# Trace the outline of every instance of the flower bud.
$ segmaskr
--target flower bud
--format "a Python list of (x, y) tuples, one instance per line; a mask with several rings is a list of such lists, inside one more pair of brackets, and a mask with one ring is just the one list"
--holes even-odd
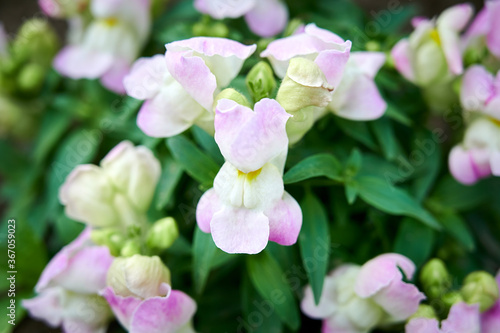
[(18, 86), (21, 91), (25, 93), (36, 93), (41, 87), (45, 78), (46, 70), (44, 67), (36, 63), (29, 63), (23, 67), (18, 76), (17, 79)]
[(127, 240), (123, 247), (122, 247), (120, 251), (120, 255), (124, 257), (130, 257), (141, 253), (141, 248), (139, 240), (135, 239), (130, 239), (132, 240)]
[(276, 86), (276, 82), (274, 77), (274, 73), (270, 65), (264, 61), (260, 61), (251, 69), (247, 76), (245, 81), (246, 85), (252, 96), (255, 102), (257, 102), (264, 98), (270, 97), (272, 93)]
[(145, 299), (156, 296), (165, 296), (168, 292), (170, 281), (170, 272), (158, 256), (149, 257), (135, 254), (131, 257), (123, 258), (116, 258), (110, 268), (107, 275), (107, 285), (111, 287), (115, 294), (125, 297), (132, 296)]
[(441, 300), (444, 305), (446, 312), (448, 312), (453, 305), (460, 302), (463, 302), (464, 300), (460, 292), (455, 291), (451, 291), (441, 296)]
[(479, 303), (481, 312), (484, 312), (493, 306), (499, 298), (499, 289), (495, 278), (490, 274), (484, 271), (478, 271), (469, 274), (464, 280), (464, 284), (461, 290), (461, 294), (465, 302), (471, 304)]
[(289, 22), (283, 33), (283, 37), (287, 37), (292, 35), (296, 33), (297, 29), (302, 28), (304, 28), (304, 25), (303, 21), (297, 18), (295, 18), (290, 21)]
[(44, 67), (50, 67), (53, 59), (59, 47), (58, 39), (54, 31), (46, 21), (41, 19), (32, 19), (25, 22), (20, 29), (12, 45), (12, 53), (16, 60), (22, 62), (30, 60), (39, 64)]
[(415, 318), (421, 318), (438, 319), (438, 318), (433, 307), (429, 305), (425, 304), (420, 304), (417, 311), (408, 320), (408, 321)]
[(224, 99), (229, 99), (234, 101), (240, 105), (246, 106), (247, 107), (251, 107), (251, 106), (246, 97), (234, 89), (232, 88), (227, 88), (222, 91), (216, 96), (214, 104), (214, 113), (216, 107), (219, 100)]
[(204, 16), (201, 21), (194, 24), (192, 29), (193, 35), (197, 36), (201, 36), (214, 37), (224, 38), (228, 37), (229, 33), (229, 29), (224, 23), (217, 21), (213, 22), (209, 16)]
[(179, 233), (175, 220), (171, 217), (167, 217), (159, 220), (153, 224), (152, 228), (149, 230), (146, 243), (147, 243), (148, 247), (160, 249), (165, 249), (171, 246), (178, 237)]
[(104, 228), (102, 229), (92, 229), (90, 236), (91, 240), (97, 245), (107, 246), (109, 248), (110, 252), (113, 256), (118, 256), (121, 250), (124, 245), (125, 241), (124, 237), (114, 228)]
[(448, 272), (443, 261), (439, 259), (435, 258), (426, 263), (422, 269), (420, 275), (420, 279), (423, 285), (426, 295), (431, 298), (438, 298), (442, 295), (448, 290), (451, 285), (451, 277)]

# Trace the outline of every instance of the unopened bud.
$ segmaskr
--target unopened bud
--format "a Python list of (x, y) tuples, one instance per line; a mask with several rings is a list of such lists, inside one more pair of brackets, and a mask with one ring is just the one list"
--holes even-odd
[(120, 251), (120, 255), (124, 257), (130, 257), (134, 255), (142, 253), (141, 252), (141, 248), (139, 240), (135, 239), (131, 239), (126, 241), (124, 245), (121, 249)]
[(22, 68), (19, 74), (17, 79), (18, 87), (22, 92), (27, 93), (36, 93), (41, 87), (43, 83), (46, 73), (46, 69), (40, 65), (36, 63), (29, 63)]
[(264, 61), (260, 61), (251, 69), (247, 76), (245, 81), (248, 89), (250, 92), (255, 102), (257, 102), (264, 98), (270, 97), (272, 93), (276, 86), (276, 81), (274, 77), (274, 73), (270, 65)]
[(417, 311), (407, 320), (410, 320), (416, 318), (421, 318), (438, 319), (438, 317), (433, 307), (429, 305), (425, 304), (420, 304)]
[(163, 296), (167, 294), (170, 283), (170, 272), (158, 256), (151, 257), (138, 255), (126, 258), (116, 258), (109, 269), (107, 276), (107, 285), (113, 288), (115, 294), (125, 297), (132, 296), (144, 299), (156, 296)]
[(175, 220), (171, 217), (167, 217), (157, 221), (153, 225), (148, 233), (146, 244), (147, 243), (148, 247), (159, 249), (165, 249), (170, 247), (178, 237), (179, 233)]
[(92, 229), (90, 236), (91, 240), (97, 245), (106, 246), (109, 248), (110, 252), (113, 256), (118, 256), (120, 253), (125, 241), (124, 237), (116, 230), (112, 228), (107, 229)]
[(234, 101), (239, 104), (247, 107), (251, 107), (251, 106), (246, 97), (234, 89), (232, 88), (228, 88), (226, 89), (225, 89), (216, 96), (214, 104), (214, 111), (215, 109), (218, 101), (222, 99), (229, 99)]
[(287, 37), (302, 31), (300, 30), (305, 27), (305, 26), (302, 20), (295, 18), (291, 20), (290, 20), (288, 24), (283, 33), (283, 37)]
[(444, 305), (446, 312), (449, 311), (452, 306), (457, 303), (465, 301), (459, 291), (451, 291), (441, 296), (441, 300)]
[(56, 34), (47, 21), (40, 19), (30, 19), (23, 24), (12, 44), (12, 53), (16, 60), (17, 61), (33, 61), (45, 67), (50, 67), (53, 59), (58, 49), (59, 45)]
[(423, 267), (420, 274), (420, 279), (423, 285), (426, 295), (431, 298), (438, 298), (442, 295), (447, 292), (451, 285), (451, 277), (448, 272), (444, 263), (442, 260), (436, 258), (427, 262)]
[(227, 26), (223, 23), (219, 21), (214, 21), (207, 15), (202, 17), (201, 21), (194, 24), (192, 29), (193, 35), (198, 36), (204, 36), (213, 37), (226, 38), (229, 34), (229, 30)]
[(494, 277), (490, 274), (484, 271), (478, 271), (469, 274), (464, 280), (464, 284), (461, 290), (462, 296), (466, 303), (471, 304), (479, 303), (480, 307), (480, 311), (483, 312), (489, 309), (495, 304), (499, 297), (499, 287)]

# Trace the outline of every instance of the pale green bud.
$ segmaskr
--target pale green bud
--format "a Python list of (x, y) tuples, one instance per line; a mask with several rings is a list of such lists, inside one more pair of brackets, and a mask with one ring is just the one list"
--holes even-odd
[(151, 228), (148, 233), (147, 238), (146, 244), (151, 248), (162, 249), (162, 250), (170, 247), (178, 237), (179, 233), (175, 220), (171, 217), (167, 217), (159, 220), (153, 224)]
[(304, 25), (303, 21), (297, 18), (293, 18), (295, 19), (290, 20), (288, 24), (283, 33), (283, 37), (287, 37), (292, 35), (298, 28)]
[(437, 316), (433, 307), (429, 305), (425, 304), (420, 304), (417, 311), (408, 319), (408, 321), (415, 318), (421, 318), (438, 319), (438, 316)]
[(201, 21), (194, 24), (192, 29), (193, 35), (198, 36), (218, 37), (222, 38), (226, 38), (229, 34), (229, 30), (227, 26), (223, 23), (219, 21), (214, 21), (207, 15), (203, 16)]
[(469, 274), (464, 280), (464, 282), (461, 293), (466, 303), (471, 304), (479, 303), (481, 312), (484, 312), (493, 306), (499, 298), (499, 287), (494, 277), (490, 274), (484, 271), (478, 271)]
[(224, 99), (229, 99), (234, 101), (239, 104), (248, 107), (252, 107), (246, 98), (246, 97), (234, 89), (232, 88), (227, 88), (222, 91), (216, 96), (214, 104), (214, 112), (216, 107), (219, 100)]
[(16, 60), (17, 61), (33, 61), (45, 67), (50, 67), (53, 59), (59, 47), (57, 36), (47, 21), (40, 19), (30, 19), (23, 24), (12, 44), (12, 53)]
[(423, 267), (420, 274), (420, 281), (422, 282), (426, 295), (431, 298), (438, 298), (442, 295), (448, 291), (451, 285), (451, 277), (449, 274), (443, 261), (439, 259), (435, 258), (427, 262)]
[(107, 274), (107, 285), (111, 287), (116, 294), (125, 297), (132, 296), (145, 299), (156, 296), (164, 296), (168, 291), (168, 285), (170, 285), (170, 272), (158, 256), (151, 257), (138, 255), (134, 255), (131, 257), (123, 258), (121, 257), (114, 260)]
[(247, 76), (245, 81), (246, 85), (252, 96), (255, 102), (257, 102), (264, 98), (270, 97), (272, 93), (276, 86), (276, 81), (274, 77), (274, 73), (270, 65), (264, 61), (260, 61), (251, 69)]
[(106, 246), (109, 248), (110, 252), (113, 256), (117, 256), (120, 254), (121, 250), (125, 243), (125, 239), (122, 234), (117, 231), (116, 229), (112, 228), (108, 228), (104, 229), (92, 229), (90, 236), (91, 240), (97, 245)]
[(126, 241), (124, 245), (121, 249), (120, 251), (120, 255), (124, 257), (130, 257), (134, 255), (142, 253), (141, 252), (141, 248), (139, 240), (135, 239), (131, 239)]
[(17, 78), (18, 87), (22, 92), (27, 93), (34, 93), (38, 91), (41, 87), (45, 79), (46, 69), (40, 65), (36, 63), (29, 63), (22, 68)]
[(441, 296), (441, 300), (445, 306), (447, 312), (454, 304), (465, 301), (459, 291), (451, 291)]
[(365, 45), (366, 50), (372, 52), (376, 52), (381, 50), (381, 47), (379, 42), (375, 41), (368, 41)]

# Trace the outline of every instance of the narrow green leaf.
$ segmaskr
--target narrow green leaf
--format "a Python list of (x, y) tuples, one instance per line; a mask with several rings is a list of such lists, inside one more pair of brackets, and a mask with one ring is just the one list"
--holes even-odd
[(216, 251), (216, 247), (214, 243), (210, 234), (205, 233), (198, 228), (195, 228), (194, 238), (193, 243), (193, 278), (195, 289), (198, 294), (201, 294), (203, 290), (210, 271), (213, 257)]
[(246, 262), (249, 275), (253, 285), (264, 300), (270, 301), (273, 305), (277, 314), (284, 323), (293, 330), (297, 330), (300, 325), (300, 314), (290, 286), (286, 282), (285, 275), (274, 258), (265, 251), (259, 254), (248, 256)]
[(157, 189), (155, 204), (156, 209), (159, 210), (163, 209), (170, 202), (175, 189), (180, 180), (183, 173), (182, 167), (174, 160), (170, 157), (165, 159), (165, 160), (160, 180)]
[(58, 112), (51, 110), (44, 114), (39, 132), (35, 141), (35, 145), (33, 149), (33, 156), (35, 163), (40, 163), (50, 152), (64, 133), (70, 124), (70, 118), (68, 114)]
[(203, 148), (203, 149), (217, 164), (222, 165), (224, 162), (224, 158), (221, 153), (219, 148), (213, 136), (210, 135), (198, 126), (193, 126), (192, 131), (194, 138), (197, 144)]
[(348, 179), (350, 179), (356, 175), (359, 171), (361, 169), (362, 165), (363, 158), (360, 151), (356, 148), (352, 150), (350, 155), (346, 163), (346, 168), (345, 173)]
[(417, 200), (420, 202), (427, 196), (435, 182), (439, 172), (441, 164), (441, 149), (439, 143), (434, 140), (434, 136), (430, 131), (426, 131), (425, 136), (416, 138), (413, 142), (414, 143), (413, 150), (415, 153), (419, 153), (425, 156), (423, 162), (416, 170), (415, 180), (413, 181), (412, 192)]
[(377, 146), (374, 141), (373, 137), (369, 131), (368, 126), (366, 122), (353, 121), (337, 117), (336, 121), (342, 131), (349, 136), (358, 141), (362, 143), (372, 150), (376, 150)]
[(459, 211), (463, 211), (471, 209), (484, 202), (489, 198), (489, 193), (485, 185), (485, 182), (480, 182), (472, 186), (463, 185), (457, 182), (450, 174), (441, 178), (441, 179), (432, 195), (433, 200), (440, 203), (444, 207)]
[(416, 201), (404, 191), (393, 186), (383, 179), (369, 176), (361, 176), (356, 179), (359, 195), (365, 202), (387, 213), (395, 215), (403, 215), (413, 217), (418, 220), (435, 229), (440, 230), (441, 226), (435, 218)]
[(427, 226), (411, 218), (405, 218), (399, 226), (394, 245), (394, 252), (404, 255), (411, 259), (416, 265), (418, 267), (422, 265), (427, 261), (431, 254), (435, 243), (435, 232)]
[(473, 251), (475, 248), (475, 241), (467, 224), (465, 220), (459, 215), (455, 213), (451, 212), (444, 212), (438, 216), (438, 217), (445, 229), (449, 234), (463, 245), (469, 251)]
[(345, 184), (345, 193), (348, 204), (351, 205), (355, 202), (356, 199), (358, 194), (358, 190), (354, 185), (349, 182)]
[(411, 126), (414, 122), (408, 117), (406, 113), (399, 109), (394, 105), (390, 103), (389, 103), (386, 111), (386, 115), (392, 119), (402, 124), (407, 126)]
[(313, 293), (316, 304), (319, 303), (325, 277), (327, 272), (329, 255), (330, 241), (330, 235), (327, 215), (321, 202), (309, 191), (302, 201), (301, 205), (303, 216), (303, 224), (299, 236), (299, 242), (302, 259)]
[(328, 154), (318, 154), (309, 157), (301, 161), (287, 171), (284, 176), (284, 183), (289, 184), (299, 182), (311, 178), (323, 176), (333, 180), (341, 181), (342, 179), (341, 173), (342, 169), (340, 162), (332, 155)]
[(177, 161), (186, 171), (190, 176), (199, 182), (204, 185), (211, 185), (215, 177), (219, 170), (219, 166), (208, 155), (204, 153), (193, 143), (182, 135), (178, 135), (167, 139), (167, 144), (172, 154)]
[(386, 117), (381, 118), (376, 120), (369, 123), (374, 134), (378, 141), (382, 151), (386, 159), (391, 160), (395, 159), (398, 153), (398, 145), (396, 135), (395, 135), (391, 121)]

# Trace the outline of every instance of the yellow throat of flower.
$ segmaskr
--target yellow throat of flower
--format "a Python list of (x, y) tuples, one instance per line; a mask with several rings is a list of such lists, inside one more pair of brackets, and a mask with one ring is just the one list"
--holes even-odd
[(252, 181), (256, 178), (258, 177), (262, 170), (262, 168), (248, 173), (245, 173), (239, 170), (238, 171), (238, 177), (246, 177), (247, 182), (248, 181)]
[(435, 41), (438, 45), (441, 45), (441, 40), (438, 32), (436, 28), (435, 28), (431, 30), (429, 34), (430, 34), (430, 38)]
[(112, 27), (116, 25), (117, 25), (118, 21), (118, 19), (114, 17), (110, 17), (103, 20), (103, 21), (108, 27)]

